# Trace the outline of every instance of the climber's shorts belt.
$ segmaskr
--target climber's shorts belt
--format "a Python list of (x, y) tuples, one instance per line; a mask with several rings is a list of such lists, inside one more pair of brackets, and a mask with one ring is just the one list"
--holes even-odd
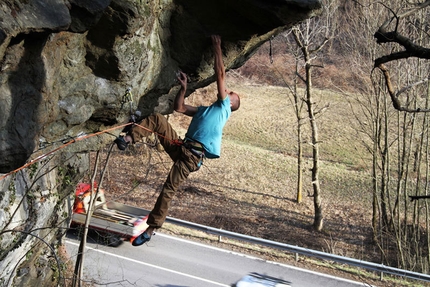
[(202, 144), (198, 142), (189, 139), (185, 139), (183, 143), (184, 147), (191, 151), (195, 156), (204, 158), (202, 157), (206, 156), (204, 154), (204, 148)]

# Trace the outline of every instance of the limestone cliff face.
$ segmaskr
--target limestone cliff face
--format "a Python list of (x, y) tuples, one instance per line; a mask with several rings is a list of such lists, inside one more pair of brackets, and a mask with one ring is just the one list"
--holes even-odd
[[(222, 35), (226, 69), (239, 68), (258, 47), (272, 36), (319, 12), (321, 5), (320, 0), (155, 0), (151, 1), (115, 0), (2, 0), (0, 6), (0, 202), (0, 286), (8, 286), (15, 282), (28, 283), (31, 277), (43, 282), (48, 273), (35, 269), (31, 263), (50, 269), (49, 255), (51, 251), (40, 239), (51, 243), (62, 237), (63, 232), (59, 227), (67, 225), (67, 210), (64, 203), (74, 184), (88, 167), (86, 153), (112, 141), (115, 137), (106, 133), (73, 143), (58, 151), (54, 150), (75, 138), (108, 129), (126, 121), (131, 107), (142, 111), (143, 115), (156, 111), (167, 114), (172, 111), (171, 102), (178, 88), (175, 82), (176, 71), (180, 69), (190, 75), (189, 93), (212, 82), (214, 78), (210, 34)], [(41, 246), (36, 251), (26, 263), (25, 256), (37, 243)], [(130, 102), (122, 96), (129, 86), (134, 100)], [(7, 174), (32, 161), (36, 163), (18, 171)], [(121, 130), (112, 130), (113, 135)]]

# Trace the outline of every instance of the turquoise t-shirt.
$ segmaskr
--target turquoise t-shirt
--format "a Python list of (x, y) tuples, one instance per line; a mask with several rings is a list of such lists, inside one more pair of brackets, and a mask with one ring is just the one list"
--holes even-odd
[(194, 140), (202, 144), (205, 149), (205, 156), (208, 158), (220, 158), (222, 134), (224, 126), (231, 114), (230, 99), (228, 95), (224, 100), (218, 100), (210, 106), (204, 106), (198, 107), (198, 112), (194, 115), (185, 137)]

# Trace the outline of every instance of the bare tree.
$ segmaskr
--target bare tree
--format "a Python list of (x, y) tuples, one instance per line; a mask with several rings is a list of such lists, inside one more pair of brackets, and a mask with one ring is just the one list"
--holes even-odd
[[(371, 85), (366, 85), (367, 89), (362, 88), (360, 100), (361, 114), (355, 117), (359, 119), (362, 133), (367, 135), (371, 142), (366, 142), (369, 151), (372, 155), (373, 209), (372, 225), (374, 230), (374, 239), (381, 251), (381, 259), (385, 264), (394, 265), (402, 268), (428, 272), (429, 266), (429, 245), (428, 224), (429, 212), (427, 202), (410, 202), (408, 195), (412, 194), (418, 197), (429, 194), (427, 180), (429, 176), (428, 129), (428, 121), (429, 101), (428, 77), (430, 69), (427, 47), (430, 42), (428, 31), (428, 1), (419, 4), (403, 1), (389, 1), (375, 2), (365, 0), (354, 2), (355, 7), (346, 10), (348, 14), (348, 20), (352, 25), (352, 34), (347, 37), (351, 40), (347, 43), (355, 49), (347, 50), (361, 60), (354, 65), (354, 71), (370, 71)], [(388, 11), (389, 19), (381, 25), (377, 22), (386, 16)], [(374, 65), (366, 67), (367, 60)], [(369, 33), (371, 29), (378, 32)], [(368, 42), (373, 38), (373, 43)]]
[[(303, 171), (304, 167), (303, 156), (303, 142), (302, 127), (304, 123), (304, 117), (302, 114), (303, 106), (303, 102), (299, 94), (298, 83), (298, 77), (294, 75), (294, 83), (292, 87), (290, 87), (290, 91), (293, 97), (294, 109), (297, 122), (297, 174), (298, 172), (297, 180), (296, 197), (297, 203), (301, 203), (303, 196)], [(299, 75), (299, 59), (297, 54), (295, 54), (295, 75)]]
[[(294, 110), (296, 121), (297, 151), (296, 153), (297, 157), (297, 174), (296, 197), (297, 203), (301, 203), (303, 198), (303, 174), (304, 168), (303, 151), (304, 147), (303, 134), (303, 127), (305, 123), (306, 116), (304, 114), (304, 105), (303, 96), (300, 88), (302, 83), (302, 80), (300, 75), (302, 56), (300, 50), (294, 42), (289, 41), (291, 35), (291, 31), (287, 31), (286, 33), (282, 34), (280, 38), (284, 39), (285, 41), (286, 50), (292, 54), (294, 63), (290, 63), (290, 58), (284, 55), (282, 64), (283, 68), (293, 66), (295, 70), (291, 73), (282, 72), (275, 66), (272, 68), (282, 81), (282, 84), (286, 86), (291, 97), (288, 97)], [(270, 47), (273, 45), (270, 41)], [(284, 70), (288, 70), (288, 68)]]
[(99, 159), (100, 155), (100, 151), (97, 151), (95, 163), (93, 172), (91, 177), (90, 196), (90, 200), (86, 216), (84, 227), (84, 231), (79, 245), (77, 258), (75, 263), (75, 267), (73, 276), (72, 285), (74, 287), (81, 286), (82, 279), (84, 271), (84, 258), (85, 250), (87, 239), (88, 232), (91, 219), (96, 206), (95, 206), (102, 183), (106, 172), (112, 149), (115, 144), (113, 142), (110, 146), (106, 160), (105, 165), (101, 173), (99, 184), (97, 186), (96, 192), (93, 192), (96, 186), (95, 181), (97, 174)]
[(333, 14), (337, 9), (337, 1), (327, 1), (324, 6), (325, 10), (323, 16), (314, 19), (310, 19), (292, 28), (292, 32), (293, 38), (297, 46), (300, 50), (302, 54), (304, 63), (304, 75), (300, 76), (305, 84), (305, 89), (306, 93), (304, 101), (306, 105), (311, 129), (311, 139), (310, 143), (312, 150), (313, 165), (311, 171), (311, 177), (313, 190), (314, 210), (314, 220), (313, 227), (319, 231), (323, 229), (323, 209), (319, 176), (319, 162), (320, 158), (319, 151), (319, 146), (320, 142), (319, 138), (317, 120), (317, 116), (328, 107), (327, 105), (319, 110), (313, 97), (312, 70), (315, 67), (324, 67), (313, 63), (332, 36), (336, 28), (333, 24)]
[(390, 62), (413, 57), (423, 59), (430, 59), (430, 49), (424, 46), (420, 38), (414, 39), (410, 37), (410, 30), (418, 30), (422, 31), (421, 36), (429, 38), (428, 27), (425, 23), (429, 20), (427, 16), (425, 18), (421, 17), (413, 18), (416, 14), (430, 6), (430, 0), (427, 0), (421, 3), (402, 2), (402, 6), (396, 8), (397, 12), (392, 8), (387, 7), (392, 16), (384, 22), (378, 29), (374, 36), (378, 44), (397, 44), (390, 53), (382, 55), (374, 60), (374, 67), (379, 68), (382, 72), (385, 78), (386, 86), (394, 107), (399, 111), (414, 112), (429, 112), (430, 110), (421, 106), (414, 108), (406, 107), (406, 103), (402, 102), (400, 97), (413, 87), (427, 82), (429, 78), (427, 74), (424, 78), (401, 88), (396, 91), (390, 75), (389, 68), (385, 65)]

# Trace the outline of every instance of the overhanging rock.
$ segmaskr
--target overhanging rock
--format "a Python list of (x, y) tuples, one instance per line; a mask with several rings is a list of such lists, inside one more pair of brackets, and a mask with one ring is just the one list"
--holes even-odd
[[(125, 121), (127, 111), (121, 109), (121, 98), (126, 87), (132, 87), (136, 105), (146, 114), (156, 110), (163, 113), (171, 113), (171, 98), (175, 91), (175, 73), (179, 68), (190, 75), (189, 93), (214, 81), (210, 34), (222, 35), (226, 69), (238, 68), (269, 38), (303, 20), (317, 15), (321, 9), (321, 2), (317, 0), (231, 0), (177, 0), (167, 1), (97, 0), (93, 1), (75, 0), (33, 0), (23, 1), (4, 0), (0, 6), (0, 55), (2, 59), (0, 77), (0, 153), (1, 159), (0, 172), (7, 172), (20, 166), (37, 154), (33, 154), (41, 141), (52, 142), (74, 137), (80, 132), (89, 132)], [(75, 152), (99, 148), (98, 146), (76, 145)]]

